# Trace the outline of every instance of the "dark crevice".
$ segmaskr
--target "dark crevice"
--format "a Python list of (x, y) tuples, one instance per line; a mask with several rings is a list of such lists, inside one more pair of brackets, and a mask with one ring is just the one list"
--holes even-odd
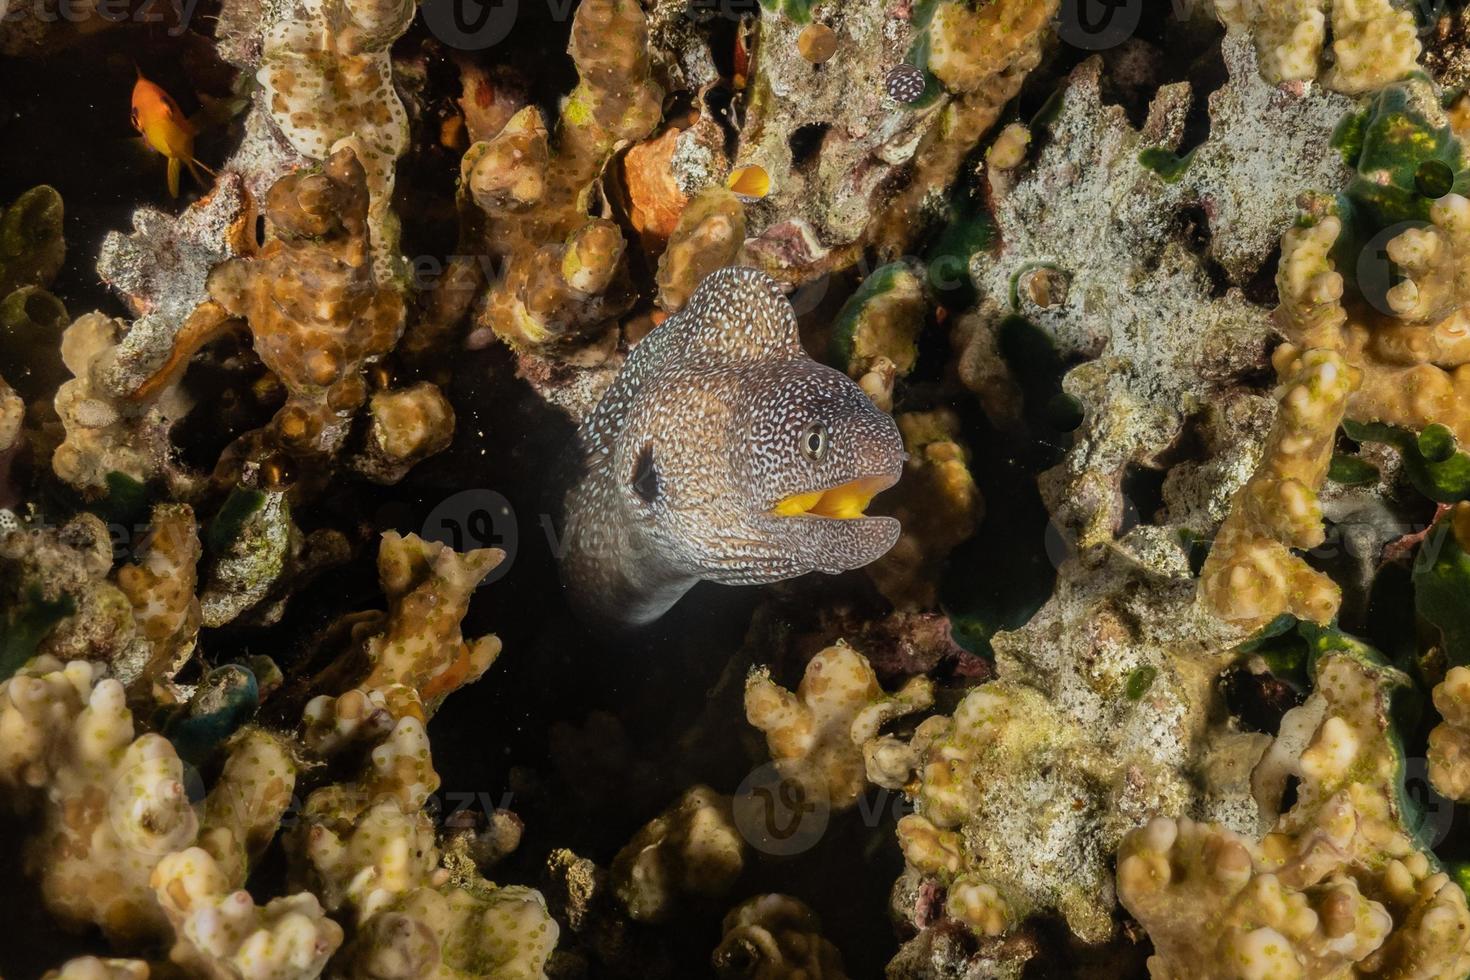
[(830, 126), (826, 123), (814, 123), (799, 127), (790, 135), (789, 144), (792, 156), (792, 168), (798, 170), (808, 169), (817, 162), (818, 155)]

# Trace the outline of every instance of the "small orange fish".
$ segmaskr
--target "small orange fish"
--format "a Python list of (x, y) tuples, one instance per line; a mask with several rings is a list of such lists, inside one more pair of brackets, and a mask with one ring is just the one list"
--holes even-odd
[(168, 161), (167, 179), (170, 195), (177, 198), (179, 191), (181, 168), (187, 165), (192, 176), (202, 185), (207, 184), (199, 171), (202, 166), (194, 157), (193, 148), (196, 127), (183, 113), (170, 95), (160, 87), (146, 79), (139, 69), (131, 100), (131, 120), (134, 127), (152, 148), (166, 157)]

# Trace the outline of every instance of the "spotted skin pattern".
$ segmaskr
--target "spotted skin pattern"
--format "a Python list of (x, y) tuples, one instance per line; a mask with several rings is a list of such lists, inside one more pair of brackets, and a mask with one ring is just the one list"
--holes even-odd
[[(780, 516), (772, 511), (784, 499), (871, 477), (883, 488), (897, 481), (905, 456), (897, 426), (847, 376), (811, 359), (801, 347), (794, 312), (774, 280), (753, 269), (725, 268), (706, 277), (681, 311), (658, 326), (634, 347), (616, 379), (578, 431), (585, 462), (583, 475), (566, 496), (567, 533), (561, 574), (575, 604), (592, 620), (633, 627), (657, 619), (700, 579), (734, 585), (769, 583), (814, 571), (837, 573), (866, 565), (888, 551), (898, 539), (899, 523), (887, 517)], [(826, 445), (817, 459), (803, 449), (804, 442), (817, 422), (826, 426)]]

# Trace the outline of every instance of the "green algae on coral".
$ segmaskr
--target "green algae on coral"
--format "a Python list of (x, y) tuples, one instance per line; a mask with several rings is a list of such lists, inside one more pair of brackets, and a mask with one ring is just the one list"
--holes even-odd
[(183, 712), (172, 717), (163, 725), (163, 733), (173, 744), (180, 757), (187, 762), (198, 765), (219, 745), (232, 735), (253, 716), (259, 702), (259, 686), (253, 672), (242, 664), (226, 664), (207, 673), (196, 689)]
[(1346, 454), (1335, 454), (1330, 462), (1327, 479), (1332, 482), (1345, 486), (1360, 486), (1373, 484), (1380, 478), (1380, 472), (1375, 465), (1357, 456)]
[(843, 306), (834, 320), (830, 348), (830, 360), (840, 369), (851, 374), (866, 367), (876, 355), (887, 356), (901, 375), (912, 369), (917, 356), (916, 336), (924, 321), (920, 309), (926, 302), (923, 281), (908, 264), (900, 261), (881, 266), (867, 277)]
[(1181, 178), (1195, 157), (1195, 151), (1191, 150), (1182, 156), (1164, 147), (1146, 147), (1138, 153), (1139, 163), (1156, 174), (1167, 183), (1175, 183)]
[(1470, 498), (1470, 455), (1458, 450), (1453, 434), (1444, 425), (1430, 425), (1417, 436), (1408, 430), (1380, 422), (1364, 423), (1345, 419), (1342, 424), (1343, 430), (1353, 441), (1383, 443), (1393, 446), (1401, 454), (1406, 474), (1419, 492), (1440, 503), (1451, 503)]
[(70, 595), (64, 595), (53, 601), (46, 599), (39, 586), (32, 585), (24, 601), (5, 610), (0, 621), (0, 680), (6, 680), (35, 655), (38, 646), (57, 624), (76, 612), (76, 603)]
[(1420, 558), (1415, 564), (1412, 577), (1416, 613), (1439, 633), (1441, 651), (1451, 665), (1470, 665), (1470, 557), (1455, 530), (1453, 513), (1442, 516), (1424, 539)]

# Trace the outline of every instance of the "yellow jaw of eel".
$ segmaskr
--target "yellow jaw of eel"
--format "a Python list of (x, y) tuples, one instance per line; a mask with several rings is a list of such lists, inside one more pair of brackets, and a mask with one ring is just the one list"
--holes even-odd
[(878, 493), (892, 485), (892, 477), (864, 477), (828, 489), (793, 495), (781, 500), (772, 510), (773, 514), (784, 517), (809, 516), (848, 520), (864, 517), (866, 508), (873, 497)]

